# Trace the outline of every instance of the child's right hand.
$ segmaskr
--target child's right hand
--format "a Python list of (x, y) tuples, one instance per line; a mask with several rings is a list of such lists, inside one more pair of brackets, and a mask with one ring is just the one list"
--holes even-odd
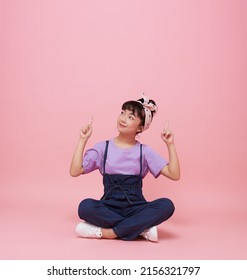
[(90, 122), (91, 123), (89, 123), (82, 128), (80, 134), (80, 138), (84, 140), (88, 140), (92, 134), (92, 125), (93, 119), (92, 117)]

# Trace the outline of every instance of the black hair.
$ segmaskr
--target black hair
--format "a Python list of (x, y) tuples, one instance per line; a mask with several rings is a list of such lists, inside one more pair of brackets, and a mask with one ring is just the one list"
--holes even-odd
[[(141, 120), (141, 125), (144, 126), (145, 122), (145, 113), (143, 105), (141, 103), (145, 102), (144, 101), (144, 99), (142, 98), (135, 101), (129, 101), (125, 102), (122, 106), (122, 110), (127, 110), (131, 111), (134, 115), (138, 116)], [(155, 101), (153, 100), (149, 100), (149, 102), (155, 105), (156, 105)], [(151, 112), (153, 118), (153, 114), (156, 112), (154, 110), (153, 112)], [(138, 102), (139, 101), (141, 102)]]

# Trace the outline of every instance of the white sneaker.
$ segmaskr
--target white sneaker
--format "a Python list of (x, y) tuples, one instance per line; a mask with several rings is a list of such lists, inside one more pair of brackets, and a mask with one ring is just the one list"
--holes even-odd
[(158, 233), (157, 228), (158, 227), (154, 226), (148, 229), (143, 231), (140, 235), (141, 236), (145, 238), (146, 238), (147, 241), (157, 242), (158, 240)]
[(101, 228), (93, 225), (86, 222), (82, 222), (77, 225), (75, 230), (78, 235), (85, 238), (101, 238), (102, 236)]

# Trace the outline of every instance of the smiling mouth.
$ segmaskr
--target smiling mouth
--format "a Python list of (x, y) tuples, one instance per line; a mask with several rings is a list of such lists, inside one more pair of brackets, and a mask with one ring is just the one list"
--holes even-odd
[(122, 127), (126, 128), (126, 125), (119, 123), (119, 126)]

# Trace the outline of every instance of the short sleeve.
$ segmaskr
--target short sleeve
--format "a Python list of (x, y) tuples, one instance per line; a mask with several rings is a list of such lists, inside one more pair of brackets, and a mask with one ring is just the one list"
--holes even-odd
[(86, 151), (83, 158), (83, 162), (82, 165), (86, 174), (96, 170), (98, 169), (102, 174), (103, 158), (105, 142), (101, 142), (94, 145), (94, 146)]
[(144, 152), (144, 161), (145, 159), (144, 166), (144, 170), (145, 168), (147, 173), (149, 171), (156, 179), (160, 174), (161, 170), (169, 163), (165, 158), (160, 155), (155, 151), (153, 149), (146, 145), (145, 144), (143, 148)]

